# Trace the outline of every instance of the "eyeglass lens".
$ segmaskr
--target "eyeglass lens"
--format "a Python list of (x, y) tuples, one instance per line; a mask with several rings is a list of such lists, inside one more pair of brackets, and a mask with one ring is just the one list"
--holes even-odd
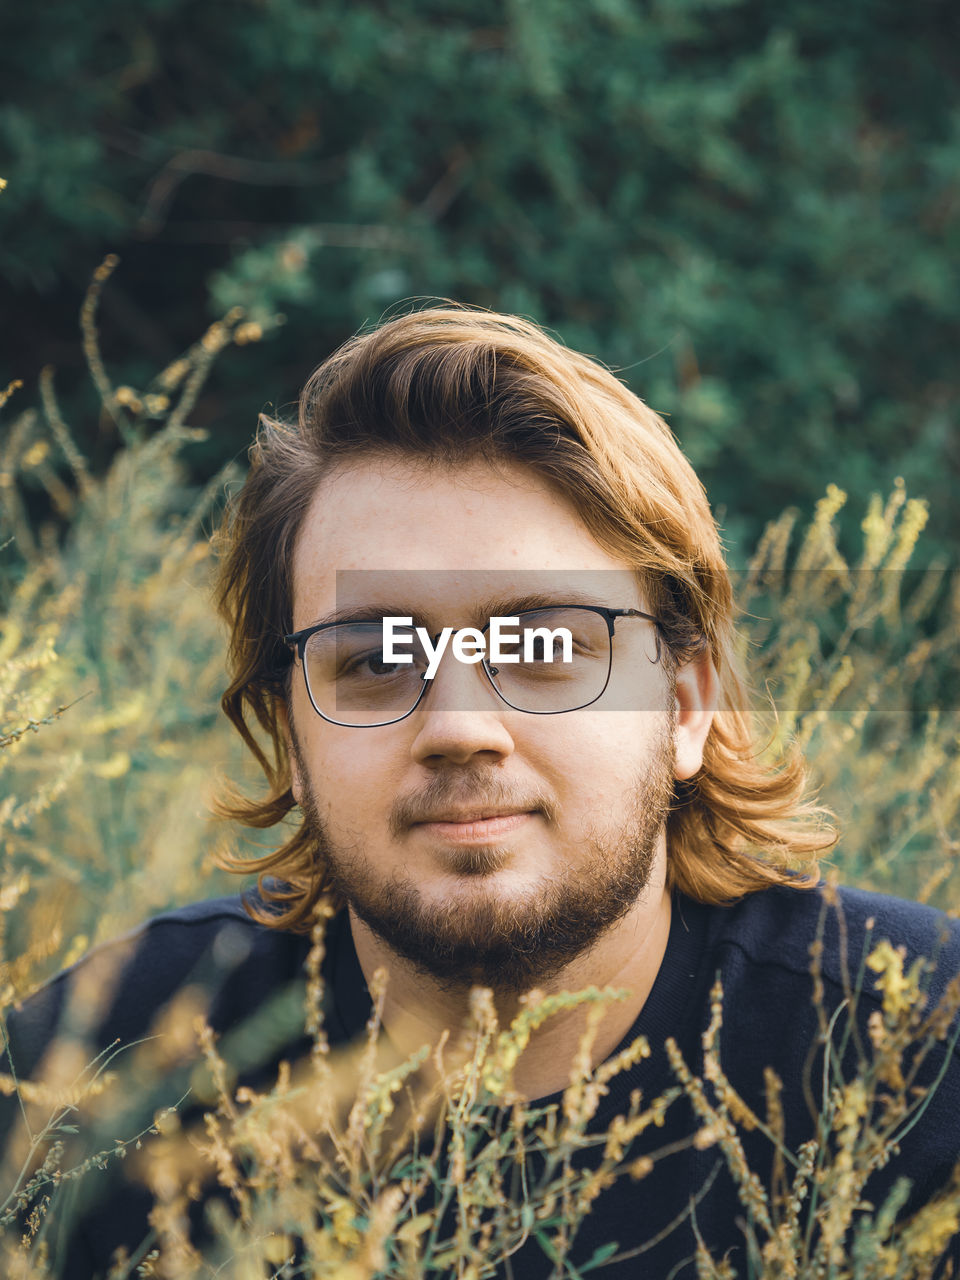
[[(501, 641), (501, 661), (484, 658), (484, 669), (499, 694), (514, 709), (530, 712), (551, 713), (574, 710), (592, 703), (602, 694), (609, 676), (611, 660), (610, 634), (605, 617), (586, 608), (563, 607), (528, 611), (517, 614), (519, 625), (508, 632), (518, 641), (511, 644), (505, 632)], [(410, 654), (412, 662), (385, 661), (382, 622), (342, 623), (315, 633), (306, 641), (304, 667), (309, 693), (318, 712), (337, 723), (359, 726), (386, 723), (403, 717), (411, 711), (423, 691), (423, 680), (431, 662), (415, 628), (394, 628), (395, 653)], [(569, 644), (562, 632), (569, 632)]]

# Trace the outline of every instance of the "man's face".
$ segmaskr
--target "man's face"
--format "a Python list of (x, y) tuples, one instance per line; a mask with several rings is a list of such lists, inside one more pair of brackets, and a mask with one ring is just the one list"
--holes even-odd
[[(661, 883), (665, 853), (664, 822), (674, 779), (675, 687), (663, 663), (651, 661), (655, 641), (651, 622), (625, 618), (616, 625), (612, 687), (595, 705), (555, 716), (514, 710), (498, 697), (480, 666), (460, 662), (448, 651), (417, 710), (400, 722), (370, 728), (337, 726), (320, 718), (310, 705), (299, 664), (293, 673), (289, 710), (295, 793), (330, 868), (333, 883), (355, 912), (389, 947), (447, 986), (480, 983), (513, 993), (543, 981), (589, 947), (633, 906), (649, 882)], [(536, 574), (539, 589), (566, 603), (573, 582), (581, 593), (586, 570), (597, 584), (596, 604), (620, 609), (645, 608), (634, 574), (597, 544), (570, 506), (524, 467), (478, 463), (454, 470), (372, 458), (340, 468), (320, 486), (302, 527), (294, 558), (294, 629), (307, 627), (346, 607), (365, 608), (373, 571), (403, 571), (405, 613), (422, 618), (431, 631), (474, 625), (492, 599), (502, 600), (515, 574), (518, 585)]]

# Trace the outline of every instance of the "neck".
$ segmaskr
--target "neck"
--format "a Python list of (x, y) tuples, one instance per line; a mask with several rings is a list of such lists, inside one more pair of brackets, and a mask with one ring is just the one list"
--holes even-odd
[[(587, 951), (537, 987), (546, 995), (578, 991), (590, 986), (627, 989), (627, 999), (608, 1002), (592, 1046), (591, 1057), (593, 1067), (609, 1056), (628, 1032), (649, 995), (666, 950), (671, 918), (670, 895), (664, 884), (664, 860), (659, 859), (656, 874), (627, 914)], [(378, 967), (389, 973), (383, 1012), (383, 1028), (396, 1051), (405, 1058), (425, 1044), (436, 1046), (446, 1032), (455, 1040), (469, 1013), (469, 988), (448, 990), (396, 954), (350, 910), (350, 921), (358, 957), (368, 984)], [(587, 1023), (589, 1004), (558, 1011), (533, 1033), (513, 1072), (513, 1088), (522, 1097), (531, 1102), (567, 1087)], [(500, 1027), (507, 1026), (521, 1007), (518, 995), (493, 993)]]

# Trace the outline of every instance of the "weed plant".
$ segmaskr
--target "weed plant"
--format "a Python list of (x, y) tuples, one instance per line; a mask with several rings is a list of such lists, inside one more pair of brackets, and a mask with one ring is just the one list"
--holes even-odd
[[(477, 990), (462, 1034), (400, 1062), (388, 1059), (379, 1032), (385, 975), (376, 975), (367, 1041), (348, 1053), (330, 1051), (323, 1028), (321, 964), (329, 906), (318, 911), (307, 968), (307, 1005), (296, 1012), (314, 1047), (296, 1071), (286, 1062), (262, 1090), (241, 1086), (188, 991), (165, 1013), (166, 1038), (133, 1047), (149, 1123), (134, 1125), (119, 1046), (91, 1062), (79, 1045), (67, 1046), (43, 1083), (0, 1076), (0, 1091), (19, 1100), (28, 1135), (0, 1170), (1, 1274), (39, 1280), (51, 1272), (50, 1229), (75, 1186), (126, 1158), (154, 1195), (152, 1249), (118, 1259), (111, 1276), (409, 1278), (439, 1273), (479, 1280), (533, 1235), (564, 1276), (569, 1252), (579, 1224), (614, 1178), (647, 1178), (663, 1154), (654, 1137), (667, 1109), (686, 1093), (701, 1124), (691, 1143), (716, 1147), (734, 1176), (744, 1207), (749, 1269), (741, 1279), (921, 1280), (960, 1226), (960, 1164), (952, 1184), (906, 1221), (900, 1214), (910, 1188), (899, 1181), (885, 1203), (865, 1208), (861, 1194), (868, 1175), (896, 1156), (897, 1142), (928, 1101), (917, 1072), (936, 1046), (955, 1043), (960, 979), (934, 1008), (926, 1001), (929, 965), (904, 970), (902, 954), (878, 937), (858, 960), (842, 1018), (821, 1016), (821, 1043), (826, 1046), (817, 1137), (792, 1151), (784, 1138), (779, 1080), (768, 1072), (765, 1115), (758, 1115), (728, 1082), (719, 1048), (724, 993), (717, 985), (699, 1068), (667, 1043), (677, 1083), (656, 1099), (633, 1093), (629, 1110), (602, 1134), (589, 1125), (612, 1078), (650, 1053), (643, 1039), (595, 1069), (589, 1049), (612, 990), (528, 997), (513, 1023), (501, 1028), (489, 992)], [(235, 469), (223, 471), (200, 493), (187, 489), (177, 455), (197, 435), (187, 418), (212, 361), (226, 346), (256, 340), (263, 332), (234, 311), (144, 389), (112, 386), (97, 348), (94, 311), (111, 262), (100, 269), (83, 312), (84, 343), (107, 423), (122, 442), (104, 476), (92, 475), (57, 407), (51, 372), (41, 376), (40, 409), (26, 408), (6, 428), (0, 475), (3, 634), (0, 643), (0, 1013), (91, 947), (165, 907), (234, 888), (213, 866), (223, 831), (207, 819), (206, 791), (218, 768), (241, 777), (243, 766), (218, 711), (224, 643), (208, 599), (209, 523)], [(908, 570), (927, 510), (899, 485), (865, 509), (861, 559), (851, 564), (839, 554), (836, 525), (846, 496), (832, 485), (805, 531), (792, 511), (771, 525), (739, 582), (746, 664), (771, 700), (769, 753), (800, 740), (845, 831), (830, 877), (955, 909), (960, 901), (956, 833), (960, 793), (960, 709), (931, 691), (957, 691), (955, 656), (960, 594), (946, 569)], [(533, 1030), (560, 1008), (588, 1004), (588, 1028), (561, 1106), (528, 1106), (512, 1090), (512, 1071)], [(187, 1231), (188, 1200), (204, 1179), (217, 1181), (233, 1207), (212, 1202), (203, 1252)], [(179, 1106), (150, 1110), (150, 1082), (183, 1065), (197, 1123)], [(759, 1129), (774, 1151), (773, 1178), (766, 1183), (747, 1166), (741, 1134)], [(865, 1043), (854, 1035), (858, 994), (868, 981), (883, 993)], [(107, 1122), (118, 1136), (80, 1157), (76, 1129)], [(741, 1274), (700, 1245), (697, 1276), (721, 1280)], [(54, 517), (38, 527), (28, 513), (39, 489)], [(97, 972), (87, 998), (105, 1001), (111, 975)], [(589, 1146), (600, 1162), (584, 1170), (575, 1157)], [(855, 1071), (841, 1069), (848, 1046), (856, 1046)], [(613, 1243), (592, 1260), (597, 1269), (617, 1252)], [(646, 1133), (645, 1155), (637, 1159), (630, 1144)], [(822, 996), (815, 943), (811, 979)]]

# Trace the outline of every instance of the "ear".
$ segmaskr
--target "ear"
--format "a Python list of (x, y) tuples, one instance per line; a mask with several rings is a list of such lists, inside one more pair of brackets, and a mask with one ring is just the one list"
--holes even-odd
[(676, 676), (676, 697), (678, 711), (676, 733), (676, 759), (674, 773), (677, 780), (688, 780), (702, 767), (705, 742), (714, 719), (719, 693), (719, 679), (709, 649), (678, 669)]
[(302, 784), (298, 756), (295, 746), (294, 736), (291, 728), (288, 705), (285, 701), (281, 701), (277, 708), (277, 720), (286, 748), (291, 774), (291, 788), (296, 802), (300, 804)]

